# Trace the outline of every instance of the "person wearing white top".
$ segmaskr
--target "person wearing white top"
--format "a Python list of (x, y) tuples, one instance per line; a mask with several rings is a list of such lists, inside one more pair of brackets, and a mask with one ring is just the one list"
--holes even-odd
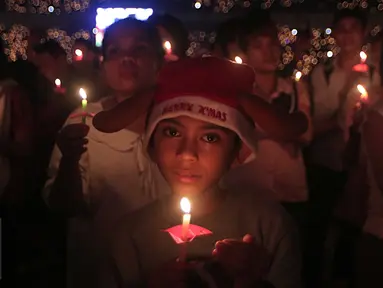
[(367, 217), (363, 229), (363, 234), (357, 246), (357, 256), (355, 261), (356, 267), (355, 288), (365, 287), (380, 287), (383, 280), (381, 271), (383, 264), (383, 176), (383, 152), (382, 148), (383, 144), (383, 90), (380, 88), (380, 99), (367, 114), (367, 118), (362, 128), (362, 142), (361, 149), (362, 155), (367, 159), (367, 173), (369, 190), (368, 191)]
[[(379, 85), (380, 78), (370, 66), (368, 72), (355, 72), (355, 65), (361, 64), (360, 53), (364, 42), (367, 19), (363, 11), (357, 9), (351, 10), (345, 9), (336, 12), (333, 22), (333, 34), (337, 44), (341, 49), (335, 59), (330, 59), (325, 63), (317, 65), (311, 75), (311, 85), (313, 113), (314, 138), (306, 153), (307, 161), (308, 180), (310, 192), (310, 227), (311, 227), (308, 251), (309, 251), (308, 259), (318, 259), (310, 265), (310, 274), (311, 280), (310, 287), (321, 287), (321, 279), (324, 266), (322, 262), (329, 249), (324, 250), (324, 244), (330, 224), (334, 219), (333, 214), (340, 197), (344, 191), (350, 167), (350, 159), (347, 159), (346, 154), (351, 143), (349, 133), (356, 101), (360, 95), (357, 91), (357, 85), (362, 83), (368, 91), (372, 86)], [(357, 155), (352, 152), (352, 160), (356, 161)], [(348, 260), (343, 263), (347, 265)]]
[[(301, 209), (292, 208), (290, 203), (305, 203), (308, 198), (305, 167), (301, 150), (301, 145), (310, 141), (311, 128), (305, 134), (294, 139), (276, 139), (256, 123), (255, 133), (259, 135), (258, 152), (254, 161), (230, 171), (225, 179), (228, 186), (250, 188), (266, 197), (282, 203), (288, 203), (285, 207), (294, 217), (296, 221), (302, 221)], [(300, 114), (306, 119), (310, 119), (310, 106), (307, 90), (303, 82), (294, 82), (289, 79), (278, 78), (276, 73), (280, 54), (280, 46), (278, 40), (276, 27), (270, 20), (261, 18), (260, 22), (249, 24), (250, 29), (241, 35), (239, 43), (245, 55), (243, 61), (253, 68), (256, 76), (255, 81), (254, 94), (262, 98), (267, 102), (272, 103), (284, 112)], [(280, 129), (288, 129), (289, 122)], [(293, 125), (299, 126), (301, 121), (296, 121)]]
[[(49, 177), (43, 194), (44, 198), (51, 209), (66, 214), (69, 218), (67, 246), (67, 287), (96, 287), (99, 256), (115, 222), (123, 215), (143, 207), (167, 192), (168, 188), (160, 175), (142, 152), (142, 136), (145, 124), (146, 113), (142, 113), (132, 124), (117, 133), (107, 134), (97, 131), (92, 124), (92, 116), (101, 111), (110, 109), (125, 99), (131, 97), (140, 97), (139, 92), (152, 87), (155, 82), (157, 72), (162, 62), (164, 54), (161, 40), (155, 27), (145, 22), (129, 18), (115, 23), (109, 27), (104, 37), (103, 50), (104, 57), (103, 68), (106, 81), (111, 89), (111, 96), (96, 103), (89, 103), (85, 110), (78, 109), (69, 118), (58, 136), (49, 167)], [(84, 115), (86, 122), (81, 124)]]

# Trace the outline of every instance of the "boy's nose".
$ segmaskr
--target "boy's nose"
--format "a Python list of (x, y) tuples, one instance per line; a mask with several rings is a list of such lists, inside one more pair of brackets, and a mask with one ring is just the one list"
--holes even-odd
[(198, 158), (198, 145), (197, 141), (192, 140), (188, 139), (184, 139), (180, 141), (180, 144), (176, 152), (178, 157), (182, 159), (182, 160), (191, 161), (196, 161)]

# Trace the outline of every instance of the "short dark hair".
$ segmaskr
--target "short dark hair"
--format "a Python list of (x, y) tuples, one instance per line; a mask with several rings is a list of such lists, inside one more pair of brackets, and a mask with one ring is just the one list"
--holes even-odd
[(333, 27), (336, 27), (339, 23), (342, 20), (346, 18), (351, 18), (355, 19), (360, 22), (361, 25), (363, 29), (365, 29), (367, 25), (368, 19), (366, 12), (365, 12), (360, 9), (356, 8), (354, 9), (346, 9), (338, 10), (335, 14), (333, 20)]
[(160, 26), (164, 28), (172, 37), (176, 42), (172, 50), (174, 54), (181, 58), (186, 57), (186, 52), (189, 47), (189, 34), (183, 23), (177, 18), (171, 15), (167, 14), (160, 15), (156, 14), (149, 18), (148, 22), (153, 24), (155, 27)]
[(121, 27), (126, 28), (136, 28), (141, 30), (146, 35), (151, 46), (154, 47), (159, 62), (162, 62), (165, 54), (163, 44), (160, 36), (158, 32), (156, 27), (150, 23), (138, 20), (134, 18), (126, 18), (116, 22), (107, 28), (104, 36), (102, 48), (102, 53), (105, 60), (106, 53), (106, 49), (110, 44), (110, 37), (113, 32)]
[(269, 13), (265, 11), (257, 11), (252, 12), (246, 17), (244, 26), (240, 33), (239, 40), (239, 45), (242, 50), (245, 51), (248, 49), (249, 41), (249, 37), (253, 35), (258, 36), (263, 36), (278, 37), (278, 30)]
[(54, 58), (57, 59), (62, 56), (66, 57), (66, 52), (57, 41), (53, 40), (48, 40), (43, 43), (39, 44), (34, 47), (34, 50), (36, 54), (42, 54), (46, 53), (50, 55)]
[(232, 18), (222, 23), (218, 28), (216, 33), (216, 37), (214, 45), (219, 47), (220, 48), (222, 52), (224, 57), (228, 58), (229, 56), (228, 45), (233, 42), (237, 42), (239, 39), (239, 34), (244, 23), (243, 19), (236, 18)]

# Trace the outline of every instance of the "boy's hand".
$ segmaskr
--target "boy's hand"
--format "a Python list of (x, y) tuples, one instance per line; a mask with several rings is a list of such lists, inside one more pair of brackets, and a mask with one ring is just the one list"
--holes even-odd
[(176, 260), (173, 260), (166, 263), (154, 271), (149, 275), (148, 286), (150, 288), (175, 287), (173, 288), (187, 288), (187, 272), (193, 267), (186, 262), (180, 262)]
[(253, 237), (247, 234), (241, 240), (225, 239), (216, 243), (213, 255), (226, 271), (235, 281), (240, 286), (247, 286), (245, 285), (261, 279), (266, 275), (267, 259), (267, 253), (255, 243)]
[(64, 127), (59, 133), (57, 139), (57, 144), (63, 156), (64, 157), (75, 160), (79, 160), (81, 156), (86, 150), (85, 146), (89, 141), (85, 138), (89, 131), (89, 126), (81, 123), (76, 124), (71, 124)]

